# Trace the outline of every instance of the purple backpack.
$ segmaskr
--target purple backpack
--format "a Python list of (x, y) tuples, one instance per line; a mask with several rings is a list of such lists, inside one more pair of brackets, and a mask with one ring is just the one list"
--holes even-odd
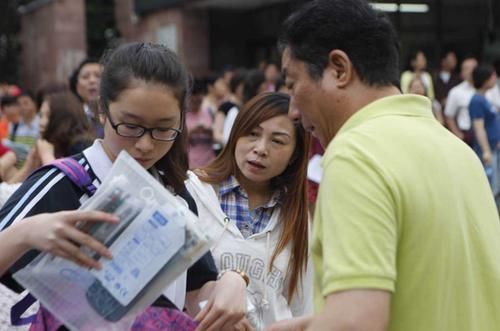
[[(165, 308), (161, 307), (148, 307), (145, 311), (136, 318), (130, 330), (137, 331), (141, 330), (148, 331), (169, 330), (187, 331), (191, 331), (196, 329), (198, 323), (186, 314), (176, 309)], [(30, 293), (12, 307), (11, 312), (11, 324), (15, 326), (26, 325), (31, 324), (30, 331), (56, 331), (63, 325), (46, 309), (42, 305), (35, 315), (24, 317), (22, 315), (36, 300)], [(69, 157), (56, 160), (50, 164), (42, 167), (37, 170), (55, 167), (65, 174), (72, 182), (91, 196), (95, 193), (96, 188), (87, 172), (79, 162)]]

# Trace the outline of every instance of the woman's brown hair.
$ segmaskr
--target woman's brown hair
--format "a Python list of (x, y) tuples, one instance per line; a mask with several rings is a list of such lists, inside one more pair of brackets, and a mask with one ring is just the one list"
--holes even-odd
[[(276, 248), (273, 253), (269, 271), (272, 269), (272, 265), (276, 257), (291, 243), (292, 251), (288, 265), (288, 273), (292, 276), (288, 288), (288, 302), (292, 298), (302, 277), (302, 272), (306, 270), (308, 254), (308, 239), (309, 233), (308, 219), (306, 174), (310, 141), (310, 135), (299, 125), (295, 125), (296, 141), (295, 149), (289, 164), (284, 172), (271, 180), (271, 189), (283, 191), (280, 210), (281, 234)], [(218, 157), (200, 172), (200, 179), (211, 184), (219, 184), (232, 175), (238, 178), (241, 174), (235, 159), (235, 150), (237, 141), (242, 137), (247, 135), (262, 122), (278, 116), (287, 115), (290, 101), (290, 97), (282, 93), (264, 93), (256, 96), (243, 106), (236, 118), (227, 144)]]
[(54, 153), (56, 157), (66, 157), (73, 153), (72, 149), (76, 144), (90, 145), (95, 137), (91, 133), (90, 127), (82, 106), (77, 97), (68, 90), (47, 95), (44, 100), (48, 102), (50, 110), (48, 124), (43, 134), (43, 138), (54, 145)]

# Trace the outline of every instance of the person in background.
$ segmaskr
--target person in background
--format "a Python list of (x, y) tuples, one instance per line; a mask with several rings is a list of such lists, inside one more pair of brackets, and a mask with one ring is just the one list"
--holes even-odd
[(2, 115), (2, 127), (6, 127), (6, 131), (2, 131), (2, 141), (9, 138), (9, 132), (13, 126), (18, 125), (20, 118), (20, 107), (18, 102), (17, 97), (8, 95), (6, 95), (1, 98), (0, 102), (0, 106)]
[[(254, 69), (247, 72), (244, 79), (242, 92), (243, 94), (241, 105), (243, 105), (255, 96), (266, 91), (266, 87), (265, 76), (259, 69)], [(227, 113), (224, 123), (223, 134), (223, 139), (226, 143), (228, 141), (235, 119), (239, 112), (239, 107), (232, 107)]]
[(497, 60), (493, 62), (493, 66), (495, 69), (497, 80), (496, 84), (492, 88), (487, 91), (485, 95), (487, 100), (497, 109), (497, 112), (500, 112), (500, 63), (500, 59)]
[(279, 42), (282, 53), (282, 69), (291, 92), (290, 117), (316, 136), (326, 148), (322, 161), (323, 173), (313, 222), (312, 257), (314, 264), (315, 309), (318, 314), (304, 329), (318, 331), (468, 331), (472, 330), (495, 331), (500, 323), (500, 239), (500, 219), (483, 166), (474, 151), (436, 121), (432, 115), (430, 99), (424, 97), (401, 93), (398, 87), (399, 67), (399, 48), (398, 37), (387, 15), (376, 11), (367, 0), (316, 0), (307, 2), (285, 21)]
[(472, 76), (473, 82), (476, 92), (472, 97), (468, 107), (473, 129), (474, 137), (473, 147), (482, 162), (492, 190), (494, 195), (498, 197), (499, 191), (497, 162), (498, 152), (498, 144), (500, 136), (500, 128), (498, 118), (497, 109), (486, 99), (485, 95), (487, 91), (496, 85), (496, 74), (493, 67), (486, 65), (480, 65), (474, 69)]
[(101, 76), (102, 74), (102, 66), (97, 59), (88, 58), (82, 61), (69, 78), (69, 86), (71, 90), (82, 102), (84, 111), (91, 126), (94, 131), (96, 136), (102, 138), (103, 136), (103, 128), (100, 119), (97, 104), (99, 93)]
[(40, 139), (37, 140), (35, 148), (31, 150), (25, 163), (19, 170), (15, 167), (15, 155), (13, 157), (4, 157), (0, 158), (0, 175), (4, 182), (0, 186), (0, 208), (5, 203), (10, 196), (32, 172), (36, 170), (40, 166), (49, 164), (57, 158), (66, 157), (82, 152), (86, 148), (91, 145), (94, 138), (93, 133), (90, 128), (80, 102), (68, 89), (66, 91), (49, 94), (45, 94), (45, 99), (40, 110)]
[(20, 108), (20, 118), (19, 125), (16, 130), (15, 133), (11, 132), (11, 134), (15, 134), (15, 137), (13, 141), (30, 147), (34, 146), (35, 143), (39, 136), (39, 122), (38, 109), (34, 95), (28, 91), (23, 91), (18, 97), (18, 101)]
[[(8, 136), (9, 128), (13, 126), (16, 126), (20, 119), (20, 108), (18, 103), (17, 98), (9, 95), (4, 95), (0, 101), (0, 106), (2, 115), (2, 119), (7, 125), (7, 130), (4, 134)], [(7, 181), (11, 176), (10, 169), (14, 169), (17, 162), (17, 157), (15, 152), (10, 148), (5, 145), (4, 142), (8, 144), (10, 143), (7, 138), (3, 138), (0, 144), (0, 181)], [(6, 199), (3, 200), (5, 203)]]
[(264, 72), (266, 83), (266, 91), (269, 92), (275, 92), (276, 90), (276, 83), (280, 76), (280, 72), (279, 67), (276, 63), (271, 62), (266, 65)]
[(227, 65), (223, 68), (222, 73), (222, 77), (226, 86), (229, 86), (231, 80), (233, 76), (235, 71), (232, 65)]
[(217, 149), (219, 152), (226, 143), (228, 136), (224, 136), (224, 129), (226, 118), (230, 113), (230, 117), (233, 117), (235, 112), (237, 114), (243, 103), (243, 96), (244, 84), (247, 72), (245, 69), (238, 69), (233, 74), (229, 86), (229, 95), (228, 99), (220, 105), (218, 110), (215, 115), (213, 128), (214, 136), (214, 142), (220, 146)]
[(426, 70), (427, 64), (427, 60), (425, 55), (422, 50), (417, 50), (411, 54), (409, 62), (408, 69), (402, 73), (400, 80), (401, 80), (401, 89), (403, 93), (408, 93), (409, 84), (414, 77), (418, 77), (423, 81), (426, 88), (428, 97), (432, 100), (435, 98), (433, 82), (432, 77)]
[(203, 82), (199, 80), (195, 80), (193, 84), (192, 91), (188, 101), (188, 110), (186, 113), (186, 125), (188, 133), (188, 148), (189, 168), (195, 168), (202, 167), (215, 158), (215, 153), (213, 149), (213, 120), (211, 115), (207, 111), (202, 111), (201, 107), (204, 91)]
[(37, 115), (37, 108), (33, 97), (30, 92), (23, 91), (16, 97), (9, 102), (10, 104), (4, 107), (4, 113), (10, 121), (9, 128), (9, 134), (8, 138), (3, 140), (3, 144), (15, 153), (16, 166), (19, 170), (26, 160), (31, 149), (35, 144), (39, 136), (39, 119)]
[[(421, 79), (417, 77), (414, 77), (409, 86), (408, 93), (420, 95), (428, 97), (427, 92), (425, 85)], [(444, 120), (442, 112), (441, 104), (435, 99), (431, 100), (432, 104), (432, 110), (435, 117), (440, 123), (444, 125)]]
[(204, 79), (206, 86), (206, 94), (203, 99), (201, 107), (201, 111), (209, 114), (214, 119), (217, 110), (226, 97), (228, 92), (228, 88), (222, 75), (210, 75)]
[(458, 137), (471, 146), (473, 142), (473, 135), (471, 127), (471, 122), (468, 107), (471, 99), (475, 92), (474, 85), (473, 87), (472, 73), (477, 64), (477, 60), (472, 57), (464, 59), (461, 65), (461, 78), (464, 80), (460, 84), (451, 89), (448, 95), (446, 106), (444, 110), (446, 125), (450, 131), (454, 133)]
[(95, 137), (84, 113), (81, 104), (76, 97), (69, 91), (64, 91), (46, 95), (40, 110), (40, 132), (41, 138), (37, 142), (37, 151), (42, 164), (43, 165), (49, 164), (57, 158), (66, 157), (80, 153), (92, 144)]
[(435, 98), (440, 104), (442, 109), (444, 109), (446, 105), (446, 100), (449, 92), (454, 86), (458, 85), (461, 81), (460, 77), (455, 73), (455, 71), (457, 64), (457, 59), (456, 55), (454, 51), (448, 50), (441, 55), (440, 62), (440, 66), (439, 70), (434, 73), (433, 79), (435, 91)]
[(41, 109), (42, 104), (45, 99), (47, 95), (66, 91), (71, 91), (67, 83), (58, 81), (54, 81), (46, 84), (41, 87), (37, 92), (36, 96), (36, 100), (37, 108)]

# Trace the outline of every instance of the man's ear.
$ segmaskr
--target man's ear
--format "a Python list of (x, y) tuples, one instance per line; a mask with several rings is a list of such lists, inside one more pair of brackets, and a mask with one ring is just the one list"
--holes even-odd
[(337, 87), (342, 88), (349, 84), (352, 79), (354, 75), (352, 63), (350, 59), (346, 53), (341, 50), (335, 49), (328, 54), (328, 61), (327, 68), (334, 77)]

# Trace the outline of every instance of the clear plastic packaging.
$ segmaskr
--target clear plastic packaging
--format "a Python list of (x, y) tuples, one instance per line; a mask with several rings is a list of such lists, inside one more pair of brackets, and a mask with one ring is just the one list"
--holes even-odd
[(154, 301), (166, 287), (209, 250), (211, 243), (207, 229), (201, 229), (196, 217), (180, 197), (176, 197), (163, 187), (127, 153), (123, 151), (116, 160), (109, 174), (93, 196), (82, 205), (80, 209), (87, 210), (102, 210), (119, 216), (120, 220), (118, 224), (96, 223), (79, 225), (108, 246), (113, 255), (112, 261), (99, 257), (96, 253), (86, 248), (82, 248), (87, 254), (92, 255), (103, 264), (102, 270), (91, 270), (80, 267), (69, 261), (46, 254), (41, 254), (24, 268), (14, 274), (14, 278), (34, 295), (42, 304), (71, 330), (128, 330), (136, 316)]

